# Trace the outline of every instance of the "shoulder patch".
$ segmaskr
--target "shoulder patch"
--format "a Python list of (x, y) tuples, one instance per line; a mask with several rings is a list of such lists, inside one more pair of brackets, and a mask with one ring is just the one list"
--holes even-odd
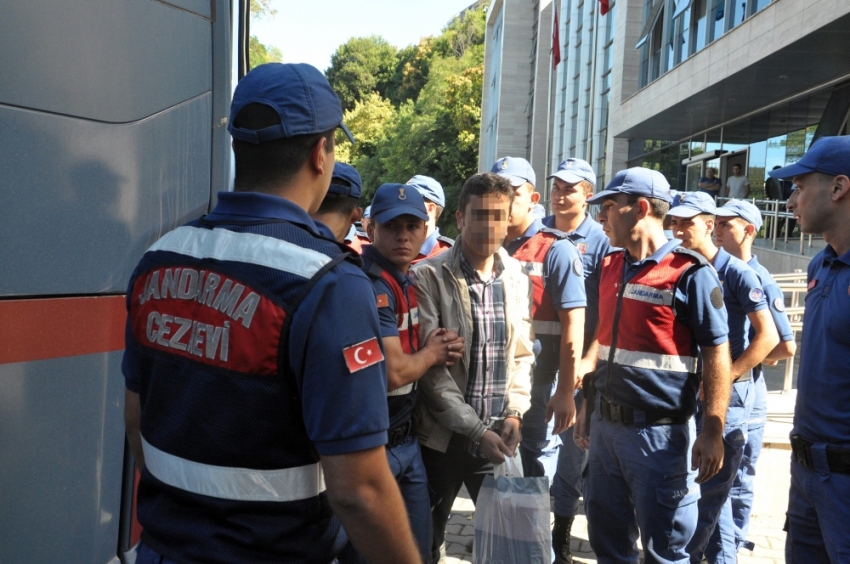
[(753, 302), (758, 302), (764, 299), (764, 294), (763, 290), (759, 287), (755, 287), (750, 290), (749, 295), (749, 299)]
[(774, 309), (775, 309), (780, 312), (784, 312), (785, 311), (785, 307), (784, 298), (780, 297), (776, 297), (778, 298), (775, 298), (772, 305), (773, 305)]
[(574, 273), (578, 276), (582, 276), (584, 275), (584, 271), (583, 264), (581, 260), (581, 259), (576, 258), (573, 262), (573, 269)]
[(388, 295), (386, 294), (378, 294), (377, 297), (377, 306), (378, 308), (389, 307), (389, 302)]
[(374, 365), (384, 360), (384, 357), (379, 346), (377, 336), (367, 340), (350, 346), (343, 349), (343, 354), (349, 371), (353, 373)]
[(712, 305), (717, 309), (722, 308), (724, 304), (723, 299), (723, 293), (720, 287), (716, 286), (710, 293), (710, 300)]

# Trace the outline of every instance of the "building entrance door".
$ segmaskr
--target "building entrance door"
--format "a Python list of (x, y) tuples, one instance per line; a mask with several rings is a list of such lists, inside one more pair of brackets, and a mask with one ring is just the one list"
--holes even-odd
[(733, 175), (732, 169), (735, 164), (740, 165), (742, 175), (746, 177), (748, 173), (748, 149), (735, 152), (731, 152), (722, 156), (720, 159), (720, 177), (723, 183), (723, 187), (721, 190), (721, 195), (726, 194), (726, 182), (729, 177)]

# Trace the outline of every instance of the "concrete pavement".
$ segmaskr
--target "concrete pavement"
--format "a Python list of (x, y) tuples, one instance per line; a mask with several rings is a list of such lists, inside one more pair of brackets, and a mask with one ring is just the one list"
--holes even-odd
[[(790, 446), (788, 437), (791, 427), (796, 390), (786, 394), (779, 392), (774, 380), (769, 374), (767, 380), (769, 392), (768, 401), (768, 422), (765, 431), (765, 445), (757, 465), (755, 484), (755, 499), (749, 534), (750, 540), (756, 544), (754, 551), (740, 550), (738, 557), (738, 564), (751, 564), (784, 563), (785, 534), (782, 530), (784, 523), (790, 484)], [(447, 526), (446, 545), (446, 564), (452, 564), (472, 562), (472, 551), (474, 507), (464, 488), (456, 501)], [(572, 551), (576, 562), (593, 563), (597, 562), (588, 541), (586, 520), (583, 513), (577, 516), (572, 531)]]

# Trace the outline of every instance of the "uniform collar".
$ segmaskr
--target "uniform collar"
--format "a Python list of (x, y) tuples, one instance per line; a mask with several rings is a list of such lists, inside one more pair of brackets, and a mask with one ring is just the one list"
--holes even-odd
[(751, 259), (749, 260), (747, 264), (752, 268), (755, 270), (759, 265), (760, 267), (760, 263), (759, 263), (756, 255), (752, 255)]
[(356, 237), (358, 233), (354, 225), (352, 224), (349, 230), (344, 239), (346, 243), (353, 241)]
[(424, 241), (420, 250), (420, 255), (428, 256), (436, 245), (440, 234), (438, 226), (433, 233), (427, 237), (425, 241)]
[(597, 223), (587, 212), (585, 218), (582, 222), (577, 229), (567, 235), (572, 239), (575, 238), (587, 239), (591, 232), (594, 226)]
[(624, 248), (624, 259), (631, 267), (644, 264), (649, 261), (659, 263), (662, 259), (676, 248), (681, 246), (681, 240), (674, 238), (665, 244), (654, 253), (641, 261), (637, 262), (630, 256), (628, 250)]
[(830, 263), (836, 260), (845, 264), (846, 265), (850, 265), (850, 251), (839, 257), (831, 245), (827, 245), (823, 251), (823, 257), (825, 263)]
[(538, 233), (541, 229), (545, 227), (542, 221), (536, 218), (521, 236), (514, 239), (503, 246), (511, 255), (526, 241)]
[(211, 221), (232, 220), (244, 220), (269, 219), (284, 220), (304, 227), (316, 235), (327, 236), (317, 226), (307, 212), (292, 202), (281, 197), (255, 192), (219, 192), (217, 205), (206, 218)]
[(363, 247), (362, 255), (365, 270), (368, 271), (372, 264), (376, 264), (389, 273), (390, 273), (400, 286), (404, 287), (409, 281), (408, 277), (400, 272), (397, 267), (385, 258), (375, 249), (374, 245), (368, 245)]
[(712, 262), (715, 270), (719, 273), (723, 272), (729, 264), (731, 257), (732, 256), (721, 247), (719, 247), (717, 254)]

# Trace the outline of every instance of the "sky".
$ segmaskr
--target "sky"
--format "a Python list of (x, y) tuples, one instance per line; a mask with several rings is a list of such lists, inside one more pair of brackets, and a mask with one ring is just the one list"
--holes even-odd
[(330, 66), (330, 58), (337, 47), (353, 37), (379, 35), (398, 48), (418, 43), (422, 36), (437, 35), (450, 19), (472, 4), (473, 0), (272, 0), (272, 5), (277, 11), (277, 15), (270, 19), (251, 22), (251, 33), (257, 36), (262, 43), (274, 45), (282, 51), (283, 62), (292, 63), (306, 62), (323, 71)]

